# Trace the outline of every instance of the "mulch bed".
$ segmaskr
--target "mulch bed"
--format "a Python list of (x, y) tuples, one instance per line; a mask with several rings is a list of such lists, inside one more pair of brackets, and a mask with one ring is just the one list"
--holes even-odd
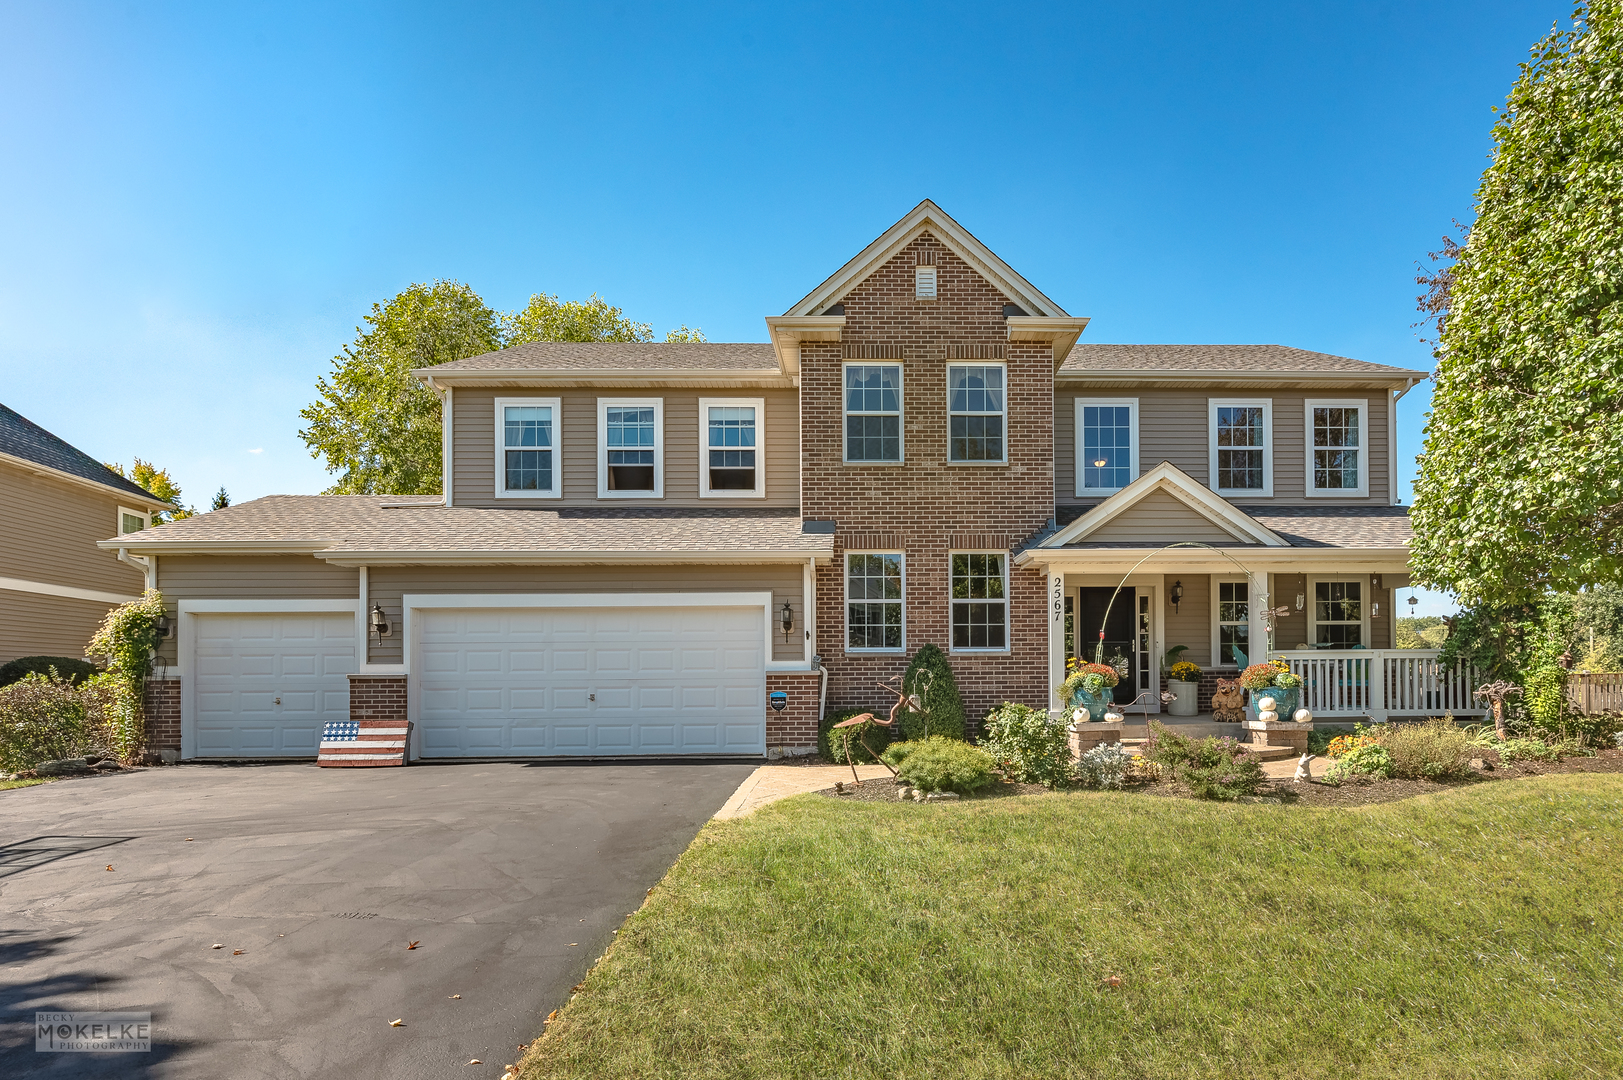
[[(1392, 780), (1352, 778), (1335, 788), (1317, 781), (1295, 783), (1288, 779), (1273, 781), (1272, 789), (1264, 788), (1260, 795), (1292, 805), (1349, 807), (1389, 802), (1489, 782), (1538, 776), (1577, 773), (1623, 773), (1623, 750), (1602, 750), (1594, 757), (1573, 757), (1557, 762), (1518, 762), (1507, 765), (1497, 764), (1490, 770), (1460, 781)], [(844, 794), (830, 788), (816, 792), (824, 796), (859, 801), (898, 802), (895, 779), (887, 776), (857, 783), (843, 782)], [(965, 801), (1047, 793), (1041, 785), (998, 781), (980, 793), (957, 801)], [(1195, 798), (1188, 789), (1171, 780), (1130, 786), (1128, 792), (1167, 798)], [(1485, 750), (1483, 757), (1491, 762), (1494, 754)]]

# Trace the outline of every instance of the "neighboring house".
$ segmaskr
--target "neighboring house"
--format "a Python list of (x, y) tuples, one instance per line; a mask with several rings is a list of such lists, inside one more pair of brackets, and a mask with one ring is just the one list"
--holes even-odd
[[(276, 496), (161, 527), (127, 547), (156, 560), (159, 585), (178, 615), (179, 637), (162, 655), (181, 688), (156, 728), (190, 756), (314, 755), (325, 720), (410, 718), (414, 757), (782, 752), (813, 747), (823, 674), (828, 708), (888, 704), (876, 680), (898, 674), (927, 641), (947, 649), (972, 721), (1005, 699), (1049, 707), (1069, 654), (1092, 654), (1100, 624), (1135, 686), (1156, 690), (1161, 653), (1177, 644), (1202, 665), (1233, 667), (1264, 652), (1263, 603), (1288, 605), (1277, 643), (1391, 647), (1393, 588), (1406, 582), (1408, 513), (1396, 503), (1395, 402), (1426, 373), (1278, 346), (1077, 345), (1088, 320), (1069, 315), (931, 203), (923, 203), (782, 315), (767, 318), (770, 344), (527, 344), (418, 372), (444, 403), (444, 497)], [(1126, 587), (1105, 620), (1110, 594), (1130, 570)], [(1206, 543), (1151, 555), (1176, 540)]]
[(146, 570), (135, 561), (121, 561), (117, 550), (98, 549), (97, 542), (111, 534), (122, 535), (147, 529), (155, 512), (171, 508), (155, 496), (7, 407), (0, 405), (0, 496), (10, 508), (0, 532), (0, 663), (22, 656), (39, 655), (82, 657), (87, 643), (111, 607), (140, 597)]

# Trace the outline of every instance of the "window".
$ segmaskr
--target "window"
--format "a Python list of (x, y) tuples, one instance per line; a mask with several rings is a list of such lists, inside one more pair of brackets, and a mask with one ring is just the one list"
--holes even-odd
[(1077, 496), (1111, 493), (1127, 486), (1138, 476), (1137, 431), (1138, 425), (1138, 399), (1078, 399), (1075, 403)]
[(701, 399), (699, 403), (701, 460), (700, 465), (700, 495), (704, 497), (759, 497), (764, 495), (764, 462), (760, 458), (764, 443), (762, 428), (764, 399)]
[(1220, 581), (1216, 583), (1217, 593), (1216, 613), (1218, 666), (1247, 666), (1257, 658), (1252, 657), (1249, 639), (1249, 583), (1245, 581)]
[(851, 651), (901, 651), (904, 647), (904, 580), (903, 576), (904, 558), (901, 553), (862, 553), (847, 553), (847, 648)]
[(937, 299), (937, 271), (935, 266), (920, 266), (915, 268), (916, 299)]
[(1272, 479), (1271, 400), (1228, 400), (1210, 399), (1209, 404), (1209, 465), (1212, 489), (1221, 494), (1272, 497)]
[(845, 368), (845, 461), (856, 463), (898, 463), (902, 461), (903, 450), (901, 432), (902, 370), (899, 365), (847, 364)]
[(536, 498), (558, 497), (561, 493), (561, 471), (559, 458), (560, 406), (558, 399), (526, 398), (497, 398), (494, 403), (496, 420), (496, 464), (495, 493), (497, 497)]
[(1313, 640), (1316, 645), (1332, 648), (1353, 648), (1364, 644), (1364, 608), (1362, 591), (1364, 584), (1362, 580), (1322, 580), (1313, 582)]
[(1306, 401), (1307, 452), (1307, 494), (1361, 497), (1368, 494), (1368, 464), (1364, 456), (1367, 445), (1367, 402), (1362, 400), (1340, 401)]
[(1002, 364), (948, 365), (949, 413), (949, 461), (957, 463), (1004, 463), (1006, 459), (1005, 426), (1005, 368)]
[(118, 534), (122, 535), (143, 530), (150, 526), (150, 515), (146, 512), (118, 506)]
[(1006, 553), (952, 553), (951, 558), (951, 590), (952, 646), (955, 651), (975, 650), (1002, 651), (1008, 649), (1006, 580), (1007, 558)]
[(599, 497), (663, 497), (662, 455), (663, 399), (623, 400), (599, 399)]

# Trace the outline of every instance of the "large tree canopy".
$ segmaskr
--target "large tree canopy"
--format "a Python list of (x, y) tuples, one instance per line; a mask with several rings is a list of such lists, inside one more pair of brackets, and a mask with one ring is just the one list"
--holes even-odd
[[(320, 399), (300, 412), (308, 425), (300, 434), (316, 457), (324, 457), (329, 471), (341, 474), (328, 494), (436, 494), (441, 492), (441, 408), (433, 393), (411, 375), (412, 371), (531, 341), (652, 341), (650, 324), (634, 322), (595, 294), (587, 301), (560, 301), (557, 297), (536, 293), (522, 311), (498, 315), (470, 286), (454, 281), (414, 284), (390, 300), (374, 305), (355, 341), (334, 358), (332, 373), (316, 383)], [(690, 334), (681, 340), (704, 340), (701, 333), (684, 328), (669, 335)]]
[(1492, 131), (1496, 146), (1476, 194), (1476, 221), (1421, 307), (1440, 313), (1436, 382), (1415, 491), (1412, 566), (1421, 583), (1455, 589), (1467, 606), (1527, 604), (1546, 589), (1569, 590), (1620, 578), (1619, 544), (1623, 539), (1623, 0), (1595, 0), (1575, 13), (1573, 29), (1553, 32), (1536, 45)]

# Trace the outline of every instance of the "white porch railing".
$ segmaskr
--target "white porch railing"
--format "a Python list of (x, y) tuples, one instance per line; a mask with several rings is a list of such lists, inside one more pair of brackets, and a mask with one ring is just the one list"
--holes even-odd
[(1476, 671), (1466, 668), (1445, 671), (1438, 662), (1439, 650), (1399, 650), (1287, 650), (1269, 654), (1284, 659), (1303, 681), (1301, 701), (1317, 718), (1366, 717), (1381, 723), (1393, 716), (1484, 716), (1485, 705), (1471, 696), (1480, 683)]

